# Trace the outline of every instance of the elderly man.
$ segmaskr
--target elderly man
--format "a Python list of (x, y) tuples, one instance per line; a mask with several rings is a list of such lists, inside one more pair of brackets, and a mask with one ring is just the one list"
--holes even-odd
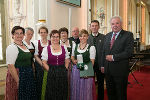
[(81, 43), (80, 42), (79, 37), (79, 28), (78, 27), (74, 27), (73, 29), (72, 27), (72, 37), (69, 38), (69, 40), (73, 41), (77, 44)]
[(108, 33), (105, 37), (104, 45), (103, 50), (102, 60), (101, 62), (102, 64), (101, 71), (105, 73), (106, 81), (106, 85), (107, 89), (108, 97), (109, 100), (127, 100), (127, 88), (129, 69), (129, 56), (130, 58), (133, 52), (134, 44), (134, 42), (133, 33), (126, 31), (122, 29), (122, 20), (120, 16), (115, 16), (111, 18), (110, 22), (112, 30), (112, 32)]

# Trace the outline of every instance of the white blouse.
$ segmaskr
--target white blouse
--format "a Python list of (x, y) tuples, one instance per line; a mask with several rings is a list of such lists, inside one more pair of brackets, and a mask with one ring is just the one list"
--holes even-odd
[[(34, 43), (35, 47), (35, 51), (34, 55), (39, 55), (38, 52), (39, 51), (38, 48), (38, 41), (37, 39)], [(48, 40), (46, 45), (44, 45), (41, 41), (40, 39), (41, 46), (43, 47), (47, 47), (49, 43), (49, 42)]]
[[(9, 64), (15, 64), (16, 60), (18, 56), (19, 51), (16, 44), (13, 43), (7, 47), (6, 52), (6, 63)], [(27, 49), (25, 49), (25, 50), (21, 48), (18, 46), (19, 48), (25, 52), (31, 52)]]
[[(42, 58), (40, 59), (45, 60), (47, 61), (48, 59), (48, 54), (47, 47), (43, 48), (43, 50), (41, 56), (42, 54)], [(50, 47), (52, 55), (56, 55), (57, 56), (62, 54), (62, 49), (60, 52), (54, 53), (52, 49), (51, 44)], [(64, 46), (65, 52), (66, 52), (65, 55), (65, 59), (68, 59), (69, 58), (69, 54), (66, 46)]]
[[(95, 59), (96, 54), (96, 50), (94, 46), (91, 46), (89, 51), (90, 53), (90, 59)], [(78, 44), (77, 51), (80, 53), (84, 53), (87, 49), (89, 45), (88, 43), (85, 48), (82, 50), (78, 47), (80, 46)], [(75, 50), (76, 44), (73, 44), (72, 52), (72, 56), (75, 56), (74, 52)]]
[(34, 49), (34, 48), (32, 44), (30, 40), (30, 45), (28, 45), (28, 44), (24, 39), (23, 42), (27, 47), (29, 49)]
[(60, 40), (60, 43), (63, 47), (65, 45), (67, 47), (71, 47), (70, 42), (69, 44), (69, 40), (67, 40), (67, 41), (69, 45), (67, 46), (66, 44), (62, 44), (64, 43)]

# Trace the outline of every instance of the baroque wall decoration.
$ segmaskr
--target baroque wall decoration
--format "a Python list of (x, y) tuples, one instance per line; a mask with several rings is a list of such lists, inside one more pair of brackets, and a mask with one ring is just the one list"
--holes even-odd
[(105, 19), (105, 17), (104, 8), (102, 7), (98, 9), (97, 9), (96, 13), (98, 17), (100, 20), (100, 24), (102, 27)]

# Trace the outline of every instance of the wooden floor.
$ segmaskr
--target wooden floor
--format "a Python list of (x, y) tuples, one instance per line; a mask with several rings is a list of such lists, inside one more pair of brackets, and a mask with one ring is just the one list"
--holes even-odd
[(5, 85), (5, 80), (1, 81), (0, 82), (0, 87), (1, 87)]
[(7, 70), (7, 67), (0, 67), (0, 100), (4, 100), (5, 88), (5, 83)]
[(0, 94), (0, 100), (4, 100), (4, 93), (5, 85), (5, 81), (0, 81), (0, 91), (1, 89)]
[(0, 100), (4, 100), (4, 95), (0, 95)]

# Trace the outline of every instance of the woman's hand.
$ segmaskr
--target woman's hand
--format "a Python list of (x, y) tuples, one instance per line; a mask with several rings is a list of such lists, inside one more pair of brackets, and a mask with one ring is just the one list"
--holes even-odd
[(77, 65), (75, 64), (77, 64), (77, 60), (73, 60), (73, 62), (72, 60), (73, 64)]
[(77, 64), (77, 60), (73, 57), (75, 56), (71, 56), (71, 59), (74, 65), (75, 64), (76, 65)]
[(49, 71), (49, 67), (47, 67), (44, 69), (48, 72)]
[(19, 77), (16, 69), (14, 65), (12, 64), (8, 64), (8, 69), (10, 73), (15, 81), (17, 85), (18, 87), (19, 85)]
[(68, 59), (65, 59), (65, 65), (66, 69), (68, 69), (70, 61), (69, 57)]
[(49, 67), (46, 60), (42, 60), (42, 67), (47, 71), (49, 71)]
[(17, 83), (17, 87), (19, 87), (19, 82), (19, 81), (15, 83)]

